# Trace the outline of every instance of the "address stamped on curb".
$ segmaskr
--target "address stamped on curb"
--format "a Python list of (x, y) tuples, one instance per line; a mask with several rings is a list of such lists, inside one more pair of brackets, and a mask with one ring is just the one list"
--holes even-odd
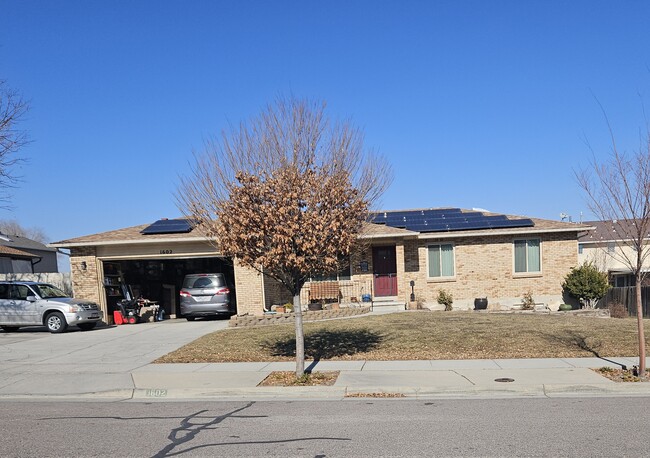
[(147, 389), (146, 393), (146, 397), (153, 397), (157, 398), (166, 397), (168, 393), (166, 389)]

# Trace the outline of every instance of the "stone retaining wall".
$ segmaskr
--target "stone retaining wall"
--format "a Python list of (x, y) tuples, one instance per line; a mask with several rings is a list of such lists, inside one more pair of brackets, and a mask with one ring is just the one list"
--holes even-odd
[[(232, 316), (229, 323), (229, 327), (265, 326), (270, 325), (285, 324), (294, 323), (296, 316), (292, 313), (286, 313), (282, 314), (266, 314), (263, 316)], [(307, 322), (328, 319), (354, 316), (369, 313), (370, 307), (356, 307), (354, 308), (344, 308), (337, 310), (307, 311), (303, 312), (303, 321)]]

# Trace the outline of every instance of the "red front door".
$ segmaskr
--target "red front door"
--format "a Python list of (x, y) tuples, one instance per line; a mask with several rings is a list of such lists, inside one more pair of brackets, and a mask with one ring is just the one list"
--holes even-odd
[(378, 297), (393, 296), (397, 296), (397, 274), (396, 263), (395, 246), (386, 246), (384, 247), (373, 247), (373, 263), (374, 285), (374, 296)]

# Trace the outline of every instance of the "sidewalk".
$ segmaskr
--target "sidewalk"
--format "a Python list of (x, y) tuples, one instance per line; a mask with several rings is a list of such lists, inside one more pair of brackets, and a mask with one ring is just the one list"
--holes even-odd
[(410, 398), (492, 398), (515, 397), (634, 396), (650, 396), (650, 383), (617, 383), (603, 377), (590, 369), (606, 366), (620, 368), (622, 364), (630, 367), (637, 363), (635, 358), (574, 358), (568, 359), (469, 360), (431, 361), (321, 361), (312, 368), (316, 371), (339, 370), (340, 374), (335, 384), (329, 387), (256, 387), (272, 371), (295, 371), (295, 362), (148, 365), (132, 373), (135, 387), (133, 397), (138, 399), (165, 398), (289, 399), (342, 399), (347, 396), (372, 395), (400, 395)]
[(616, 383), (597, 374), (589, 368), (632, 366), (638, 362), (634, 357), (604, 358), (418, 361), (320, 361), (312, 369), (316, 371), (337, 370), (341, 373), (333, 386), (315, 387), (257, 387), (259, 383), (272, 371), (293, 371), (296, 363), (288, 362), (165, 364), (147, 364), (139, 368), (117, 373), (114, 367), (82, 374), (78, 372), (72, 374), (34, 368), (33, 375), (42, 374), (23, 379), (18, 383), (2, 383), (0, 387), (0, 399), (128, 400), (151, 401), (203, 399), (212, 400), (296, 400), (313, 399), (341, 400), (351, 396), (402, 397), (414, 399), (457, 398), (555, 397), (598, 396), (650, 396), (650, 383)]

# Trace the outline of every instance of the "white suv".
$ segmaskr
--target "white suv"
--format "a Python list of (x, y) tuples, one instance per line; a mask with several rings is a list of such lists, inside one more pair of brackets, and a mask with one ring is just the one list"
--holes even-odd
[(98, 305), (93, 302), (70, 298), (64, 292), (50, 284), (31, 282), (9, 282), (1, 281), (0, 286), (0, 327), (7, 332), (14, 331), (21, 327), (27, 326), (44, 325), (52, 333), (64, 332), (69, 325), (75, 325), (83, 331), (93, 329), (101, 319), (101, 315)]

